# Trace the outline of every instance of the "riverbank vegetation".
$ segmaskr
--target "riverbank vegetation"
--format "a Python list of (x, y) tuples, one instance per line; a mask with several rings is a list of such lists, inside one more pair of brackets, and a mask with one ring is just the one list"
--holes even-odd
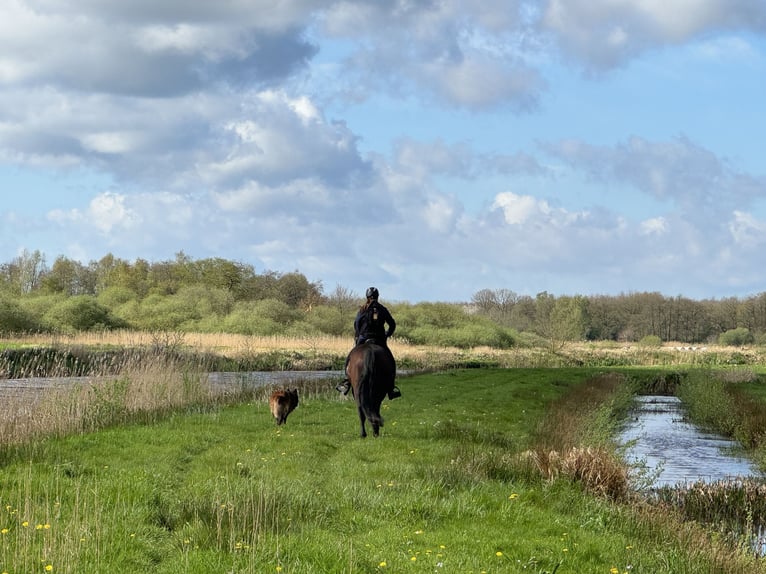
[(349, 573), (392, 572), (601, 572), (704, 573), (764, 571), (761, 561), (693, 521), (634, 498), (612, 440), (637, 383), (662, 385), (667, 371), (575, 368), (462, 369), (416, 375), (399, 380), (405, 397), (384, 404), (385, 425), (380, 439), (359, 440), (354, 403), (333, 390), (331, 383), (307, 379), (296, 383), (302, 400), (285, 427), (275, 427), (266, 402), (270, 387), (230, 389), (215, 394), (198, 371), (161, 354), (153, 364), (144, 358), (117, 378), (74, 389), (60, 389), (26, 409), (30, 435), (17, 425), (15, 439), (0, 445), (0, 572), (78, 572), (87, 571)]

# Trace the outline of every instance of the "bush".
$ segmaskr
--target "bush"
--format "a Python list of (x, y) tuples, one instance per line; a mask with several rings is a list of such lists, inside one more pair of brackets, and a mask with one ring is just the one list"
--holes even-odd
[(40, 330), (40, 323), (34, 315), (22, 307), (17, 301), (10, 299), (0, 298), (0, 333), (6, 334), (15, 333), (31, 332)]
[(639, 346), (649, 348), (658, 348), (662, 346), (662, 341), (660, 337), (655, 335), (646, 335), (637, 343)]
[(741, 327), (740, 328), (732, 329), (722, 333), (719, 337), (719, 344), (730, 346), (740, 346), (754, 343), (754, 338), (751, 332), (747, 328)]
[(94, 296), (88, 295), (82, 295), (67, 298), (48, 310), (45, 316), (45, 320), (53, 329), (66, 332), (77, 331), (83, 331), (124, 326), (112, 319), (107, 308), (99, 304)]

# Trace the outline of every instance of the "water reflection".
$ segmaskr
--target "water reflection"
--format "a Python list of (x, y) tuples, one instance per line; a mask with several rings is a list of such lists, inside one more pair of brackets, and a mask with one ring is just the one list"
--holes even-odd
[(640, 396), (628, 422), (621, 435), (621, 444), (634, 443), (627, 449), (626, 458), (629, 463), (644, 462), (654, 487), (669, 486), (702, 480), (708, 482), (724, 480), (734, 477), (755, 476), (759, 474), (756, 466), (746, 459), (735, 455), (732, 451), (738, 447), (737, 443), (714, 434), (704, 432), (684, 420), (680, 399), (670, 396)]

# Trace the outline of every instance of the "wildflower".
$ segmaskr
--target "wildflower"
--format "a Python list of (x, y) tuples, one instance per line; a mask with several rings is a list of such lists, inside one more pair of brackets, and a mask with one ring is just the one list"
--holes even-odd
[(413, 562), (417, 561), (417, 557), (415, 556), (413, 556), (409, 559)]
[(24, 521), (21, 523), (22, 527), (27, 528), (29, 526), (29, 522), (28, 521)]
[(36, 530), (41, 530), (43, 529), (43, 525), (41, 524), (37, 524), (35, 527)]
[(43, 526), (43, 528), (47, 530), (51, 528), (51, 525), (47, 523), (46, 522)]
[(518, 493), (513, 493), (508, 497), (510, 500), (514, 500), (518, 498), (519, 497)]
[(619, 569), (615, 567), (612, 567), (610, 570), (610, 574), (619, 574)]
[(414, 532), (416, 533), (414, 534), (418, 535), (423, 534), (423, 531), (422, 530), (418, 530)]
[(8, 533), (9, 531), (9, 529), (7, 528), (2, 528), (4, 529), (0, 530), (0, 534), (4, 535)]
[(52, 564), (47, 564), (45, 567), (45, 571), (47, 572), (51, 572), (53, 569), (53, 568)]
[(387, 564), (386, 561), (382, 561), (379, 563), (379, 567), (382, 568), (386, 568)]
[(497, 557), (501, 557), (503, 556), (503, 552), (499, 551), (497, 551), (496, 554)]
[(282, 571), (282, 567), (281, 565), (277, 565), (275, 569), (277, 573)]

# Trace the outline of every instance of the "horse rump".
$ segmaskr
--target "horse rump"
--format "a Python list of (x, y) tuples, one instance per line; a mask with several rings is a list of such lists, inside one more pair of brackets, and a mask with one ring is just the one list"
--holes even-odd
[(380, 405), (386, 394), (393, 386), (395, 374), (395, 366), (387, 349), (379, 345), (371, 343), (365, 343), (354, 348), (351, 352), (349, 358), (348, 374), (354, 393), (360, 420), (360, 436), (367, 437), (365, 422), (369, 422), (372, 427), (374, 437), (379, 435), (379, 428), (383, 426), (384, 421), (380, 413)]
[(282, 390), (276, 390), (270, 395), (269, 404), (271, 412), (274, 417), (277, 426), (281, 425), (285, 423), (289, 414), (298, 406), (299, 401), (297, 389), (286, 389)]

